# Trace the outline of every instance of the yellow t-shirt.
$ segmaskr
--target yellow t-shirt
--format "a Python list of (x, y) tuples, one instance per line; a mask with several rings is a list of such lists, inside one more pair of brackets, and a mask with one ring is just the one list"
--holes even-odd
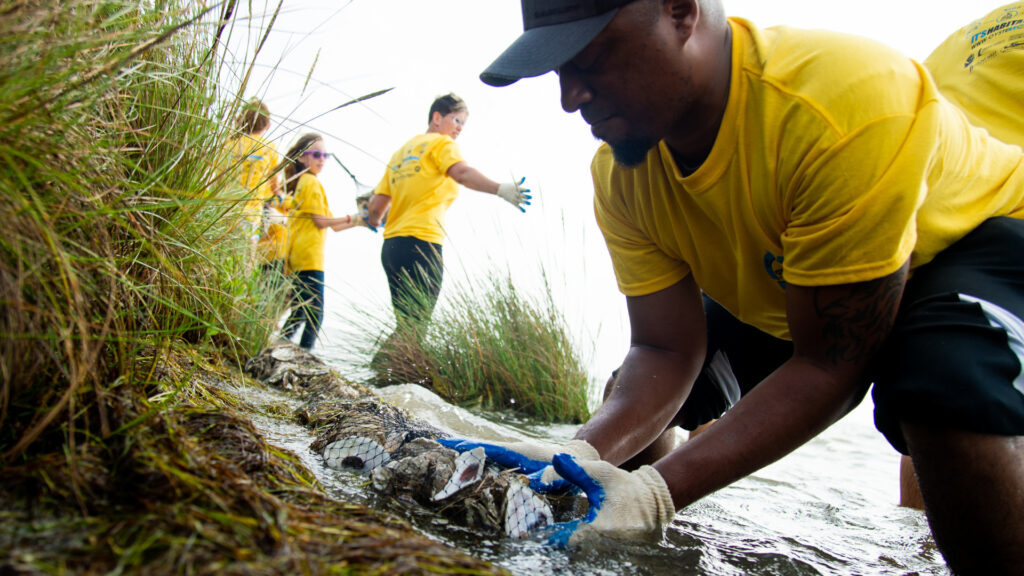
[(986, 128), (993, 135), (1008, 143), (1024, 146), (1024, 2), (1015, 2), (997, 9), (957, 31), (936, 48), (924, 63), (932, 74), (939, 89), (945, 96), (963, 109), (973, 124)]
[(317, 228), (311, 216), (315, 214), (327, 217), (332, 217), (323, 187), (317, 177), (307, 172), (302, 174), (298, 180), (294, 197), (294, 206), (289, 213), (287, 269), (291, 271), (324, 271), (324, 247), (327, 228)]
[(239, 170), (239, 179), (241, 186), (251, 194), (245, 205), (245, 214), (247, 219), (258, 223), (262, 214), (263, 202), (272, 195), (272, 171), (281, 161), (273, 143), (267, 141), (261, 137), (250, 135), (241, 135), (231, 140), (228, 145), (229, 160)]
[(394, 153), (380, 182), (375, 189), (375, 193), (391, 197), (392, 202), (383, 236), (387, 238), (402, 236), (410, 236), (436, 244), (443, 244), (445, 213), (458, 195), (458, 183), (446, 175), (448, 169), (456, 163), (464, 161), (456, 144), (449, 136), (435, 133), (429, 133), (415, 136)]
[(689, 177), (679, 172), (664, 141), (634, 170), (615, 165), (608, 145), (599, 148), (592, 165), (595, 188), (595, 212), (611, 255), (620, 290), (628, 296), (646, 295), (668, 287), (692, 273), (699, 286), (738, 318), (780, 338), (789, 338), (784, 296), (785, 282), (806, 286), (831, 285), (871, 280), (895, 272), (909, 257), (912, 267), (920, 266), (990, 216), (1023, 217), (1024, 171), (1020, 149), (997, 141), (969, 124), (960, 110), (941, 97), (922, 67), (887, 47), (868, 40), (828, 32), (773, 28), (760, 31), (747, 21), (732, 18), (733, 41), (731, 86), (723, 121), (708, 159)]

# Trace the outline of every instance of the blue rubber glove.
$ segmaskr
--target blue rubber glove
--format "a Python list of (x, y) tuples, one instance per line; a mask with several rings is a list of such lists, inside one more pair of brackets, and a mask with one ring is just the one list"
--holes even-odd
[(583, 544), (594, 540), (599, 535), (623, 541), (659, 541), (663, 536), (664, 530), (672, 521), (675, 511), (671, 495), (662, 476), (652, 466), (644, 466), (630, 473), (604, 461), (577, 461), (572, 455), (560, 454), (553, 457), (553, 467), (562, 478), (582, 489), (588, 498), (589, 508), (587, 516), (582, 520), (556, 524), (548, 540), (549, 544), (560, 547)]
[(499, 184), (497, 195), (511, 204), (523, 212), (525, 212), (525, 205), (530, 205), (532, 197), (529, 189), (522, 186), (525, 180), (524, 176), (518, 183), (514, 182), (503, 183)]
[(578, 457), (583, 460), (599, 460), (599, 454), (590, 444), (582, 440), (571, 440), (563, 446), (558, 446), (529, 442), (479, 442), (460, 439), (437, 439), (439, 443), (460, 452), (464, 452), (479, 447), (483, 448), (488, 459), (506, 468), (515, 468), (530, 479), (530, 488), (541, 493), (563, 490), (573, 488), (571, 484), (564, 482), (551, 467), (551, 460), (556, 454), (565, 453)]
[(368, 210), (365, 206), (361, 211), (353, 216), (353, 220), (357, 226), (363, 226), (375, 233), (378, 233), (377, 227), (370, 225), (368, 215)]

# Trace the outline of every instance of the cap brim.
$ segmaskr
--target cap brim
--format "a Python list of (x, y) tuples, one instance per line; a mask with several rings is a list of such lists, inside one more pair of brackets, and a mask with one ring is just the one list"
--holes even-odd
[(480, 79), (486, 84), (497, 87), (509, 85), (522, 78), (538, 76), (561, 66), (571, 59), (591, 42), (607, 25), (619, 10), (614, 9), (590, 18), (535, 28), (526, 31), (511, 45), (480, 75)]

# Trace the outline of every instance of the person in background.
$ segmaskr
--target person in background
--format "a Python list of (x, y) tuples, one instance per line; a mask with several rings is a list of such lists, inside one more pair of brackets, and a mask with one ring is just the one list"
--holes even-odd
[[(495, 195), (523, 212), (530, 203), (530, 191), (522, 186), (524, 181), (499, 183), (487, 177), (466, 162), (455, 142), (467, 121), (468, 109), (464, 101), (452, 93), (436, 98), (429, 109), (427, 131), (407, 141), (393, 154), (369, 204), (368, 219), (371, 226), (379, 226), (386, 212), (387, 220), (381, 254), (381, 261), (388, 280), (397, 326), (393, 336), (406, 326), (421, 330), (431, 317), (443, 280), (442, 246), (445, 234), (445, 214), (458, 195), (459, 184), (476, 191)], [(390, 338), (380, 348), (385, 352)]]
[[(848, 35), (783, 27), (762, 29), (741, 18), (727, 18), (720, 0), (609, 0), (594, 2), (523, 0), (524, 34), (480, 76), (496, 87), (555, 70), (559, 77), (563, 110), (580, 113), (602, 145), (593, 159), (594, 207), (628, 311), (632, 340), (609, 398), (564, 448), (525, 443), (485, 446), (489, 457), (515, 463), (541, 484), (567, 480), (585, 490), (592, 510), (584, 521), (562, 527), (556, 542), (584, 544), (600, 536), (632, 540), (660, 539), (675, 511), (781, 458), (850, 412), (871, 388), (877, 428), (898, 451), (913, 458), (934, 540), (956, 574), (1021, 574), (1024, 570), (1024, 344), (1024, 153), (970, 124), (963, 112), (941, 95), (926, 68), (884, 45)], [(706, 431), (632, 472), (616, 467), (651, 447), (675, 426), (692, 427), (719, 418)], [(445, 441), (463, 451), (480, 442)]]
[(974, 21), (953, 33), (926, 58), (924, 63), (944, 96), (962, 109), (972, 124), (985, 128), (990, 134), (1007, 143), (1024, 146), (1024, 2), (1014, 2), (1005, 5)]
[(270, 126), (270, 115), (268, 107), (260, 99), (254, 98), (244, 104), (236, 123), (237, 135), (229, 141), (227, 148), (232, 162), (239, 170), (240, 184), (248, 193), (243, 212), (253, 239), (257, 239), (261, 233), (264, 203), (280, 192), (280, 179), (275, 169), (281, 161), (275, 146), (264, 137)]
[(324, 189), (317, 176), (323, 169), (330, 154), (326, 149), (322, 135), (315, 133), (306, 133), (301, 136), (286, 154), (284, 171), (286, 189), (294, 189), (293, 208), (289, 211), (288, 222), (286, 271), (292, 275), (294, 287), (293, 309), (283, 328), (282, 336), (289, 341), (304, 324), (299, 344), (304, 349), (311, 350), (314, 346), (324, 313), (324, 270), (326, 230), (342, 231), (365, 223), (360, 213), (335, 218), (330, 211)]

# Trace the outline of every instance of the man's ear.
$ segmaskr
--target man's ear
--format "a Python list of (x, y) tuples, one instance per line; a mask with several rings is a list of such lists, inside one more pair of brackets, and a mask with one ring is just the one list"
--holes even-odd
[(431, 116), (430, 126), (434, 127), (435, 126), (439, 126), (442, 119), (443, 119), (443, 115), (438, 111), (434, 111)]
[(669, 14), (676, 29), (687, 38), (692, 34), (699, 20), (702, 16), (699, 0), (663, 0), (663, 9)]

